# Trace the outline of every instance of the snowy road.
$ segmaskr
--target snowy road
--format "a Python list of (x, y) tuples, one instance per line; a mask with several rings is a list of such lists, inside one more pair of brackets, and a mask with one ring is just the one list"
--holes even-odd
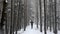
[[(40, 32), (40, 27), (37, 29), (35, 24), (33, 25), (33, 29), (31, 29), (31, 25), (27, 26), (26, 31), (23, 31), (23, 29), (21, 29), (20, 31), (18, 31), (18, 34), (44, 34), (44, 31), (43, 32)], [(54, 34), (53, 32), (50, 32), (49, 30), (47, 30), (47, 34)], [(57, 33), (60, 34), (60, 31)], [(44, 29), (43, 29), (44, 30)]]

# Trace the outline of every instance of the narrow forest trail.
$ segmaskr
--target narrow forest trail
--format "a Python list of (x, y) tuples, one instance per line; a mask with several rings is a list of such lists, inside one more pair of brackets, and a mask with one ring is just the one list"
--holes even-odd
[[(31, 25), (29, 25), (26, 27), (26, 31), (25, 32), (22, 28), (19, 32), (18, 30), (18, 34), (44, 34), (44, 31), (42, 32), (40, 32), (40, 26), (37, 30), (36, 25), (37, 24), (33, 24), (33, 29), (31, 29)], [(47, 34), (53, 34), (55, 33), (48, 31), (50, 30), (47, 30)], [(58, 31), (58, 34), (60, 34), (60, 31)], [(44, 28), (42, 29), (44, 30)], [(38, 24), (38, 26), (39, 26), (39, 25)]]
[(31, 29), (31, 25), (27, 26), (26, 31), (23, 31), (25, 32), (21, 34), (40, 34), (39, 28), (37, 29), (35, 24), (33, 24), (33, 29)]

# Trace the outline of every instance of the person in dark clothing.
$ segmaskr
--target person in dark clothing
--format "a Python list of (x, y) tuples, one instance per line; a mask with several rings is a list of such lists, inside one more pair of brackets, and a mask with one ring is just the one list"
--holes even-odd
[(33, 27), (33, 21), (31, 20), (30, 24), (31, 22), (31, 30)]

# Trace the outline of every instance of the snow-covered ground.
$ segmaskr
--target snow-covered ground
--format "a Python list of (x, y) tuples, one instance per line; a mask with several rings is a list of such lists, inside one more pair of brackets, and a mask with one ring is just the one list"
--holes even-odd
[[(40, 32), (40, 26), (37, 30), (36, 25), (37, 24), (33, 24), (33, 29), (31, 29), (31, 25), (29, 25), (26, 27), (26, 31), (25, 31), (22, 29), (18, 31), (18, 34), (44, 34), (44, 31), (42, 32)], [(48, 29), (47, 31), (47, 34), (54, 34), (53, 31), (51, 33)], [(58, 31), (58, 34), (60, 34), (60, 31)], [(42, 29), (44, 30), (44, 28)], [(38, 26), (39, 26), (39, 25), (38, 24)]]

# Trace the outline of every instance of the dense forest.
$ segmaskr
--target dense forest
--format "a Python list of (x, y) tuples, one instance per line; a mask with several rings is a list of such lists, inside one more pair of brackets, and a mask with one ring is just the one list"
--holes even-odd
[[(58, 34), (58, 31), (60, 31), (60, 0), (0, 0), (0, 34), (15, 34), (19, 33), (16, 31), (23, 29), (25, 31), (26, 31), (26, 27), (29, 25), (31, 20), (36, 24), (36, 28), (38, 29), (40, 27), (39, 31), (42, 32), (43, 32), (43, 28), (44, 30), (44, 34), (47, 34), (47, 30), (49, 30), (51, 33), (53, 31), (54, 34)], [(39, 25), (41, 26), (38, 26)], [(14, 33), (14, 32), (15, 32), (16, 33)]]

